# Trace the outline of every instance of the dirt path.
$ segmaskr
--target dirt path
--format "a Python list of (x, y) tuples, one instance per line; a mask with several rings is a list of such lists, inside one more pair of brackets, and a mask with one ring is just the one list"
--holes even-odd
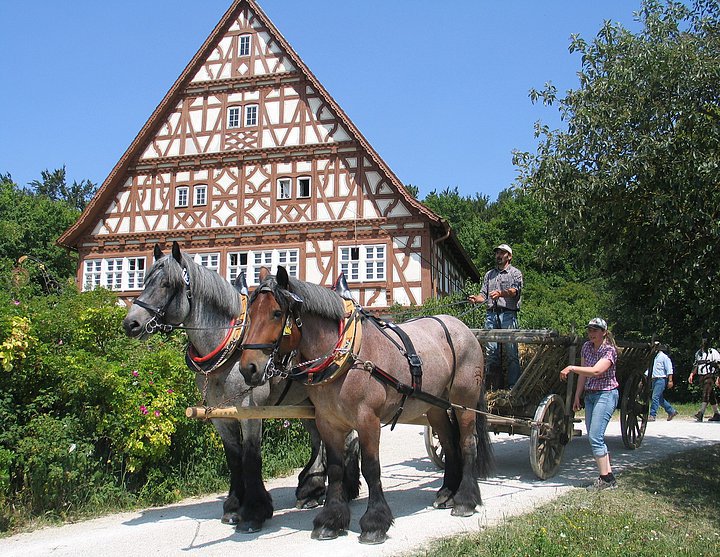
[[(223, 496), (187, 500), (175, 505), (122, 514), (0, 539), (0, 555), (24, 557), (99, 555), (104, 557), (197, 556), (265, 555), (275, 557), (303, 557), (317, 552), (334, 557), (395, 556), (420, 547), (435, 538), (478, 530), (483, 527), (500, 523), (506, 517), (522, 513), (572, 488), (589, 482), (596, 476), (586, 437), (576, 438), (567, 446), (559, 475), (547, 481), (536, 480), (528, 462), (529, 438), (501, 435), (493, 437), (498, 467), (497, 476), (480, 484), (484, 506), (471, 518), (452, 518), (449, 510), (434, 510), (430, 504), (441, 484), (441, 475), (426, 455), (421, 427), (399, 425), (394, 432), (384, 430), (382, 440), (383, 483), (389, 504), (395, 514), (395, 523), (389, 532), (390, 540), (379, 546), (365, 546), (358, 543), (359, 519), (366, 506), (366, 491), (351, 505), (352, 521), (348, 535), (332, 541), (319, 542), (309, 539), (315, 510), (298, 511), (294, 507), (294, 477), (273, 480), (269, 485), (277, 511), (263, 531), (252, 535), (237, 534), (231, 526), (220, 524)], [(616, 473), (640, 463), (648, 463), (667, 454), (720, 441), (720, 423), (698, 423), (677, 417), (673, 422), (660, 421), (650, 424), (642, 448), (631, 452), (623, 447), (617, 419), (610, 424), (607, 440)]]

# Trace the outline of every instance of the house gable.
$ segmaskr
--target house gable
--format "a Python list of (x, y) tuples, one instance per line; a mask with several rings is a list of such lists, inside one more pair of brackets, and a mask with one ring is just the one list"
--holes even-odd
[[(449, 235), (448, 224), (411, 196), (253, 0), (236, 0), (229, 9), (114, 168), (75, 225), (63, 234), (58, 243), (79, 251), (82, 260), (107, 255), (149, 252), (154, 242), (184, 241), (186, 249), (217, 252), (218, 271), (228, 273), (231, 255), (265, 253), (256, 246), (294, 246), (300, 258), (298, 274), (328, 284), (341, 268), (340, 258), (357, 250), (341, 250), (342, 245), (368, 246), (361, 258), (364, 264), (368, 254), (385, 253), (387, 272), (372, 276), (368, 287), (358, 290), (359, 301), (376, 300), (379, 307), (397, 303), (420, 303), (437, 289), (435, 239)], [(457, 273), (477, 280), (477, 271), (451, 235), (446, 247)], [(86, 281), (80, 268), (79, 280)]]

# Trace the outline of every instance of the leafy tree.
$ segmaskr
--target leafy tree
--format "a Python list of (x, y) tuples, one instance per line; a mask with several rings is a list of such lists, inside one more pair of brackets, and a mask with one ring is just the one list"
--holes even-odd
[(68, 186), (66, 182), (66, 169), (64, 165), (61, 169), (57, 169), (52, 172), (45, 170), (41, 172), (42, 181), (34, 180), (29, 184), (37, 196), (44, 196), (54, 201), (64, 201), (72, 208), (82, 211), (93, 196), (96, 190), (96, 185), (89, 180), (83, 180), (80, 182), (74, 181), (72, 185)]
[(645, 0), (636, 16), (644, 28), (635, 35), (618, 24), (606, 22), (592, 43), (574, 35), (569, 50), (581, 54), (580, 86), (560, 99), (550, 83), (541, 91), (531, 91), (532, 100), (558, 105), (566, 130), (552, 130), (538, 123), (536, 132), (540, 140), (536, 154), (516, 153), (522, 184), (544, 204), (553, 216), (547, 220), (559, 248), (575, 248), (579, 265), (592, 266), (609, 279), (615, 293), (615, 315), (611, 315), (623, 331), (657, 332), (676, 346), (710, 323), (714, 328), (720, 305), (720, 271), (716, 251), (720, 234), (720, 9), (716, 0), (695, 0), (691, 7), (676, 1)]
[(46, 290), (52, 285), (76, 274), (77, 257), (69, 254), (63, 249), (55, 245), (56, 239), (78, 218), (78, 211), (62, 201), (54, 201), (45, 196), (37, 196), (19, 187), (6, 175), (0, 177), (0, 276), (4, 275), (5, 280), (9, 279), (13, 269), (22, 256), (28, 256), (24, 269)]

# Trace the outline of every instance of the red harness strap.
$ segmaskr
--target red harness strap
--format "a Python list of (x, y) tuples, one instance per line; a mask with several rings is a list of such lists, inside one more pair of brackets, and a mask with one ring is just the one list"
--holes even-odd
[(233, 319), (230, 324), (227, 335), (219, 345), (211, 352), (205, 356), (201, 357), (195, 352), (194, 346), (190, 345), (188, 348), (190, 357), (194, 362), (199, 363), (203, 363), (213, 358), (226, 346), (234, 332), (234, 327), (237, 320)]

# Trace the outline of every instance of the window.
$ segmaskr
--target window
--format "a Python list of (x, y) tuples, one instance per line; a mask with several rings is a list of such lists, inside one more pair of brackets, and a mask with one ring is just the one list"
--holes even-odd
[(127, 289), (132, 290), (139, 290), (143, 288), (145, 267), (145, 257), (140, 258), (128, 258), (127, 261)]
[(248, 253), (228, 253), (228, 278), (230, 282), (233, 282), (241, 272), (246, 270), (248, 261)]
[(259, 276), (261, 267), (266, 267), (272, 272), (276, 272), (278, 265), (285, 267), (291, 277), (299, 278), (299, 249), (275, 249), (259, 251), (251, 250), (244, 252), (228, 253), (228, 280), (232, 282), (239, 275), (241, 271), (245, 272), (247, 281), (249, 285), (257, 285), (260, 281)]
[(194, 188), (194, 206), (200, 206), (207, 204), (207, 185), (196, 185)]
[(236, 128), (240, 127), (240, 113), (241, 107), (229, 107), (228, 110), (227, 128)]
[(189, 187), (185, 186), (181, 186), (176, 188), (175, 206), (178, 207), (188, 207)]
[(115, 291), (141, 290), (144, 284), (145, 262), (145, 257), (130, 257), (126, 258), (89, 259), (84, 262), (83, 290), (87, 291), (99, 287), (103, 287)]
[(277, 198), (282, 200), (291, 198), (291, 178), (279, 178), (277, 184)]
[(340, 270), (345, 274), (347, 281), (382, 281), (386, 279), (385, 265), (386, 263), (386, 245), (369, 245), (360, 247), (354, 246), (340, 247), (339, 252), (339, 256)]
[(258, 125), (258, 105), (247, 105), (245, 108), (245, 126), (249, 127)]
[(86, 260), (84, 263), (85, 268), (84, 272), (83, 289), (86, 290), (91, 290), (101, 285), (102, 267), (102, 259), (95, 259), (93, 260)]
[(239, 56), (250, 56), (251, 35), (241, 35), (239, 38)]
[(215, 272), (219, 272), (219, 253), (203, 253), (201, 254), (195, 254), (194, 259), (197, 264)]
[(385, 280), (385, 245), (378, 245), (376, 246), (365, 246), (365, 256), (366, 280)]
[(299, 198), (305, 198), (310, 197), (310, 184), (311, 182), (309, 177), (299, 177), (297, 180), (298, 194), (297, 194)]
[(123, 263), (123, 259), (105, 259), (106, 268), (103, 276), (104, 280), (102, 285), (111, 290), (121, 290), (122, 285)]

